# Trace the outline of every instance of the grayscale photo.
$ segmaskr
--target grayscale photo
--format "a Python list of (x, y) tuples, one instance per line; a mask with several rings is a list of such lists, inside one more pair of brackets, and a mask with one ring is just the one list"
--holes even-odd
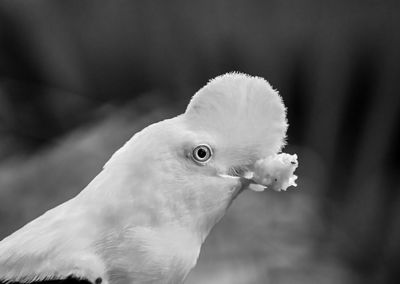
[(400, 2), (392, 0), (308, 1), (280, 0), (182, 1), (0, 0), (0, 284), (364, 284), (400, 284), (400, 59)]

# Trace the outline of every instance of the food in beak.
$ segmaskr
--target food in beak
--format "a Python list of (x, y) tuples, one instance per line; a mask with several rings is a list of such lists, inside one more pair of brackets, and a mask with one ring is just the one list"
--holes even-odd
[(293, 186), (297, 186), (296, 181), (297, 177), (294, 172), (298, 166), (297, 156), (296, 154), (292, 155), (285, 153), (281, 153), (279, 154), (275, 154), (259, 160), (254, 164), (250, 173), (248, 173), (246, 178), (250, 180), (249, 188), (254, 191), (262, 191), (266, 188), (276, 190), (276, 191), (287, 190), (288, 187)]

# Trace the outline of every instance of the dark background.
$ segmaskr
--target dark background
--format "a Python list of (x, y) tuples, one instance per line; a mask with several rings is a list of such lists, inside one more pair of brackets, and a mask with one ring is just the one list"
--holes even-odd
[(400, 283), (400, 195), (399, 191), (400, 137), (400, 18), (399, 1), (317, 1), (237, 1), (2, 1), (0, 5), (0, 239), (50, 208), (75, 195), (96, 175), (112, 153), (137, 131), (150, 123), (182, 113), (191, 96), (212, 77), (234, 70), (264, 77), (281, 93), (287, 106), (290, 125), (286, 152), (299, 154), (299, 188), (286, 192), (244, 193), (233, 205), (228, 214), (212, 233), (203, 248), (198, 265), (188, 278), (188, 283)]

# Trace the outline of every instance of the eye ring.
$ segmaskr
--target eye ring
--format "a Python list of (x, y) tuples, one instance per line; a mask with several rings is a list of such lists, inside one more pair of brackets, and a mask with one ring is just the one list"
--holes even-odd
[(192, 159), (197, 163), (201, 165), (203, 165), (207, 163), (211, 158), (213, 154), (212, 149), (209, 145), (205, 144), (200, 144), (193, 149), (192, 154)]

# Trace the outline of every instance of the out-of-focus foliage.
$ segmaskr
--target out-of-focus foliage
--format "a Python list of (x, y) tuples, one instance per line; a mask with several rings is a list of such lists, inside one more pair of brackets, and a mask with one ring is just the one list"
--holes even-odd
[(225, 218), (214, 230), (205, 244), (197, 267), (188, 278), (188, 283), (374, 283), (395, 283), (399, 282), (400, 245), (399, 142), (400, 86), (400, 6), (397, 1), (245, 1), (13, 1), (0, 1), (0, 239), (41, 213), (75, 195), (94, 177), (111, 154), (138, 130), (151, 123), (183, 112), (191, 95), (211, 78), (228, 71), (236, 70), (267, 78), (280, 92), (287, 106), (290, 125), (286, 152), (299, 154), (298, 189), (286, 192), (245, 193), (236, 200)]

